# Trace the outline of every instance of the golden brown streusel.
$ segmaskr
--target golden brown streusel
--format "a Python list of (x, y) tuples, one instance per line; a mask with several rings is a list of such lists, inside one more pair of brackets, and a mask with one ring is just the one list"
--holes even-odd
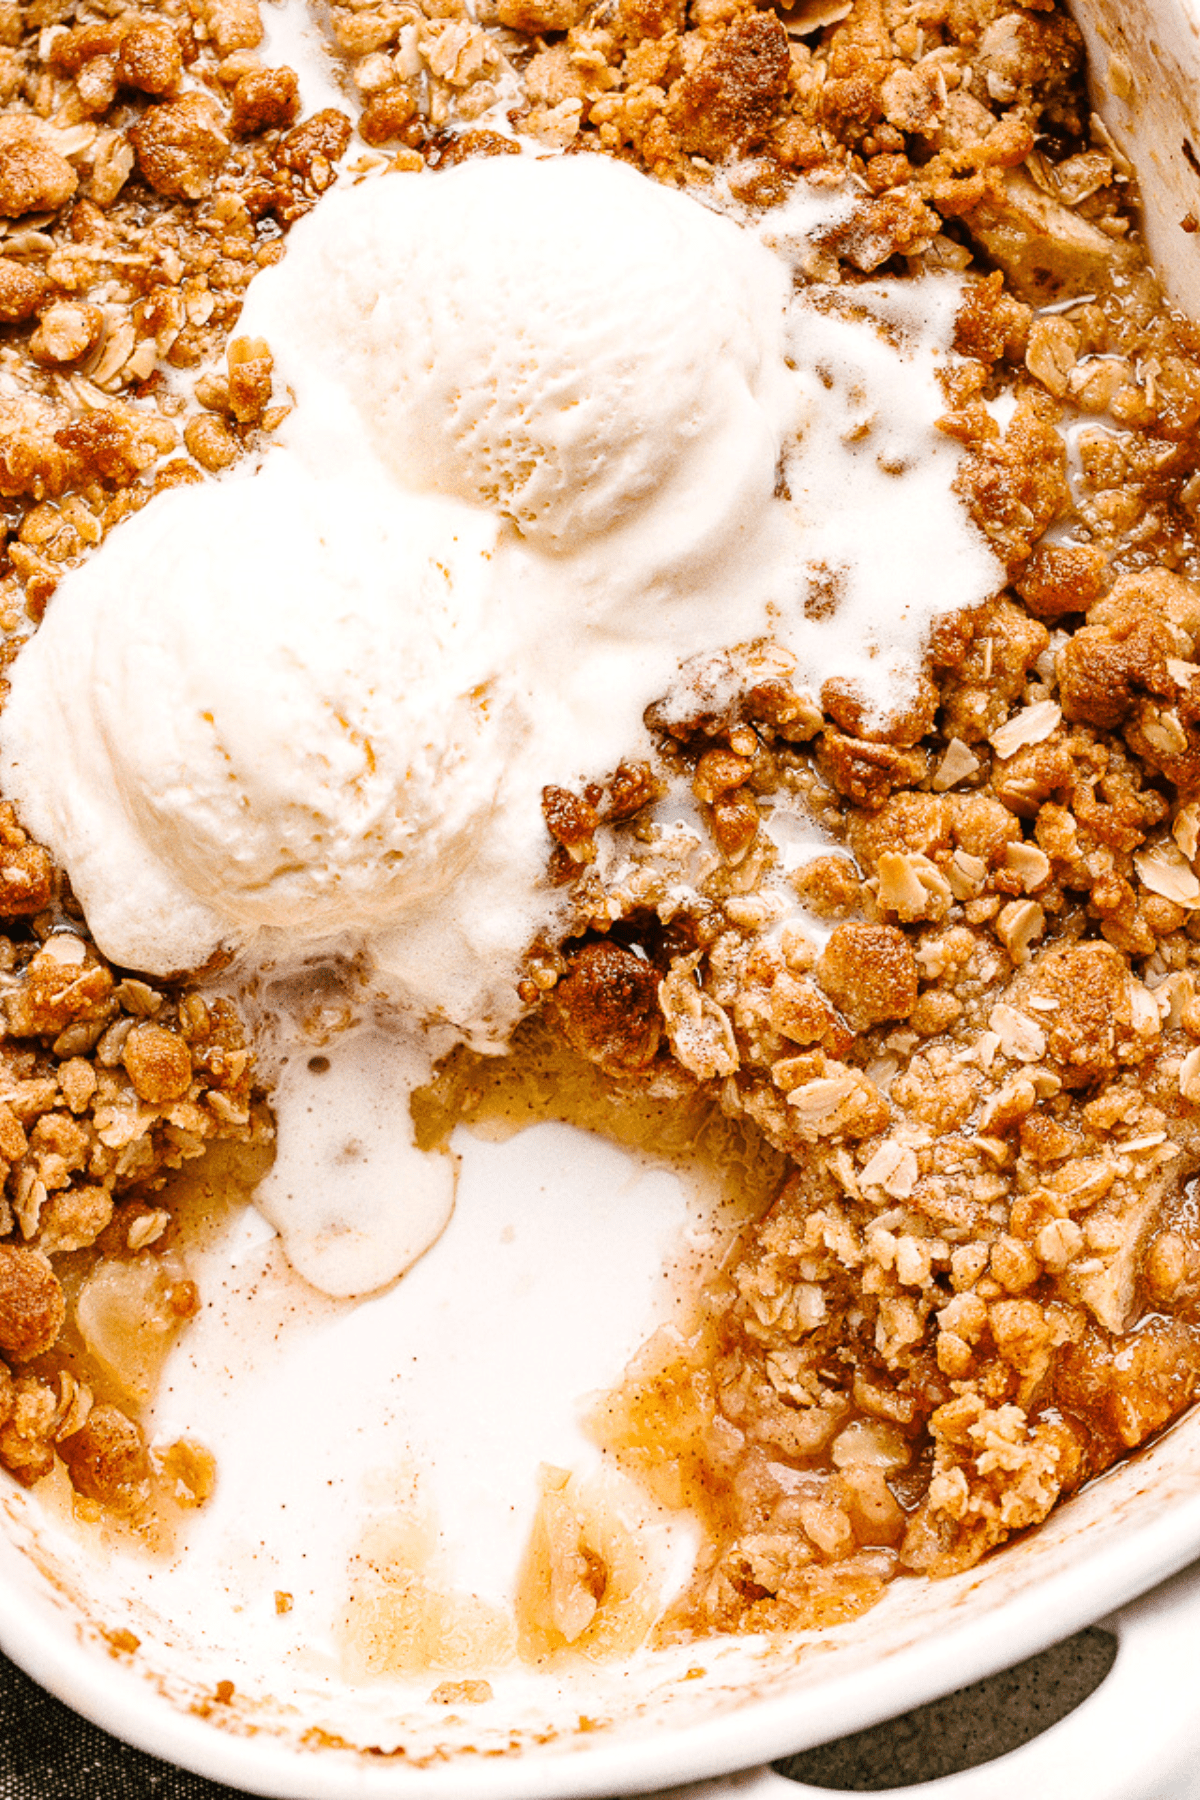
[(154, 1202), (167, 1175), (220, 1139), (249, 1142), (266, 1128), (252, 1110), (252, 1061), (242, 1028), (229, 1006), (186, 988), (164, 989), (118, 973), (100, 956), (70, 912), (49, 906), (25, 925), (13, 919), (0, 943), (0, 1152), (5, 1176), (0, 1221), (0, 1352), (8, 1366), (0, 1400), (0, 1462), (25, 1483), (41, 1478), (60, 1454), (80, 1494), (122, 1509), (143, 1498), (150, 1465), (135, 1414), (153, 1390), (153, 1376), (179, 1328), (197, 1309), (197, 1293), (173, 1247), (173, 1216)]
[[(1129, 188), (1105, 144), (1088, 139), (1076, 28), (1057, 10), (965, 5), (912, 14), (859, 0), (843, 22), (791, 47), (786, 93), (765, 130), (757, 112), (773, 63), (744, 97), (742, 142), (711, 140), (736, 190), (769, 204), (789, 169), (862, 175), (873, 195), (812, 274), (842, 284), (886, 263), (967, 271), (943, 429), (965, 445), (961, 494), (1008, 569), (1010, 589), (935, 628), (917, 695), (880, 728), (833, 682), (816, 698), (792, 689), (780, 656), (768, 682), (748, 675), (732, 700), (653, 710), (660, 781), (691, 785), (703, 824), (690, 849), (651, 821), (609, 824), (603, 788), (585, 797), (596, 822), (556, 868), (572, 894), (573, 935), (535, 970), (549, 1018), (623, 1085), (654, 1034), (644, 996), (625, 1014), (578, 979), (605, 941), (657, 980), (663, 1029), (640, 1082), (690, 1079), (786, 1153), (794, 1170), (702, 1300), (692, 1336), (659, 1335), (606, 1406), (601, 1433), (667, 1499), (696, 1506), (708, 1525), (708, 1551), (665, 1632), (823, 1624), (870, 1606), (895, 1571), (959, 1571), (1178, 1415), (1200, 1379), (1200, 1241), (1190, 1189), (1200, 1158), (1198, 715), (1197, 334), (1164, 306), (1129, 228)], [(733, 37), (739, 9), (696, 6), (659, 28), (683, 48), (639, 137), (620, 80), (580, 126), (671, 179), (703, 180), (681, 126), (696, 74), (737, 62), (692, 42)], [(813, 815), (841, 845), (786, 876), (769, 831), (776, 807)], [(1006, 390), (1014, 401), (1003, 429), (985, 403)], [(585, 1020), (604, 1013), (603, 1049), (591, 1049)]]

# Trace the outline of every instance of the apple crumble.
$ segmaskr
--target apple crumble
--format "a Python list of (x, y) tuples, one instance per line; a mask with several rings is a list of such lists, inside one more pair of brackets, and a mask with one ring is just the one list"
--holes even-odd
[[(544, 792), (549, 865), (568, 923), (530, 951), (519, 999), (612, 1093), (712, 1105), (757, 1132), (788, 1167), (777, 1195), (697, 1302), (692, 1332), (660, 1332), (595, 1421), (600, 1439), (662, 1499), (698, 1512), (708, 1540), (692, 1585), (658, 1628), (662, 1634), (821, 1625), (870, 1606), (894, 1574), (961, 1571), (1179, 1415), (1200, 1377), (1200, 1229), (1190, 1183), (1200, 1164), (1200, 579), (1200, 331), (1166, 308), (1133, 230), (1133, 174), (1088, 111), (1079, 31), (1052, 0), (1013, 11), (996, 0), (838, 0), (763, 8), (725, 0), (404, 0), (329, 9), (348, 99), (302, 118), (297, 74), (269, 56), (271, 6), (252, 0), (168, 0), (143, 10), (77, 0), (0, 0), (0, 479), (6, 667), (43, 615), (60, 576), (159, 491), (217, 475), (259, 449), (287, 411), (268, 342), (236, 333), (245, 289), (344, 168), (364, 177), (541, 147), (613, 156), (729, 205), (766, 213), (802, 181), (855, 199), (808, 256), (813, 304), (848, 307), (871, 276), (965, 275), (941, 429), (962, 447), (960, 495), (1008, 574), (1004, 593), (935, 626), (915, 694), (883, 719), (844, 681), (806, 692), (787, 653), (767, 642), (690, 668), (646, 718), (650, 737), (605, 783)], [(202, 1502), (213, 1476), (197, 1446), (150, 1451), (138, 1418), (164, 1354), (197, 1305), (163, 1182), (219, 1140), (260, 1147), (269, 1133), (245, 1026), (198, 981), (147, 983), (100, 955), (64, 879), (9, 808), (0, 813), (0, 1464), (30, 1485), (61, 1461), (83, 1501), (134, 1514), (155, 1491)], [(577, 1534), (578, 1594), (553, 1562), (545, 1520), (538, 1580), (579, 1600), (527, 1628), (542, 1657), (589, 1628), (607, 1581), (604, 1545)]]

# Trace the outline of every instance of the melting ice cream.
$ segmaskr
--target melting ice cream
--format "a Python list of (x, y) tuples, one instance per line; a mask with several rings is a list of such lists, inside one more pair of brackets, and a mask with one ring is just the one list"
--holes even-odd
[[(335, 191), (293, 231), (285, 260), (254, 283), (240, 329), (267, 338), (295, 406), (257, 472), (160, 495), (63, 582), (40, 630), (18, 659), (0, 729), (0, 780), (68, 872), (100, 948), (117, 963), (158, 977), (203, 966), (221, 951), (266, 1000), (265, 1068), (275, 1077), (281, 1153), (260, 1197), (302, 1273), (333, 1293), (363, 1292), (396, 1278), (442, 1229), (453, 1199), (450, 1162), (417, 1152), (402, 1097), (453, 1040), (499, 1045), (516, 1017), (515, 977), (523, 947), (549, 914), (540, 788), (604, 774), (639, 746), (642, 713), (691, 656), (768, 636), (795, 655), (800, 679), (853, 676), (877, 706), (912, 672), (931, 618), (994, 593), (1003, 575), (952, 491), (957, 449), (934, 430), (958, 289), (948, 277), (870, 301), (889, 329), (794, 286), (792, 262), (806, 235), (846, 201), (805, 197), (755, 230), (606, 159), (519, 157), (471, 162), (436, 177), (396, 174)], [(358, 1031), (315, 1049), (268, 997), (335, 958), (356, 971), (347, 990)], [(804, 599), (833, 569), (841, 599), (833, 618), (809, 619)]]

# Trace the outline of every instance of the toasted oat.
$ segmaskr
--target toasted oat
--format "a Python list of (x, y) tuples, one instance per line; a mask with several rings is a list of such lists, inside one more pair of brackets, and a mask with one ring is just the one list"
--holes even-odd
[(1011, 902), (1000, 910), (996, 923), (997, 934), (1016, 964), (1027, 961), (1030, 946), (1045, 930), (1046, 916), (1041, 906), (1032, 900)]
[(1147, 888), (1180, 906), (1190, 908), (1200, 904), (1200, 880), (1181, 851), (1173, 845), (1164, 842), (1147, 851), (1135, 855), (1133, 860), (1139, 876)]
[(1200, 844), (1200, 803), (1192, 802), (1180, 809), (1172, 823), (1172, 835), (1181, 852), (1189, 862), (1194, 861)]
[(863, 1188), (877, 1187), (898, 1200), (906, 1198), (912, 1193), (918, 1175), (917, 1157), (911, 1146), (892, 1140), (885, 1140), (860, 1172), (859, 1181)]
[(932, 778), (932, 788), (938, 792), (947, 791), (977, 773), (981, 766), (979, 759), (960, 738), (952, 738)]
[(1037, 846), (1022, 842), (1008, 844), (1005, 849), (1005, 863), (1020, 878), (1023, 889), (1027, 894), (1034, 893), (1049, 880), (1051, 872), (1050, 858)]
[(1005, 759), (1012, 757), (1019, 749), (1043, 742), (1053, 734), (1061, 721), (1062, 715), (1061, 709), (1055, 701), (1043, 700), (1024, 708), (991, 734), (990, 741), (999, 756)]

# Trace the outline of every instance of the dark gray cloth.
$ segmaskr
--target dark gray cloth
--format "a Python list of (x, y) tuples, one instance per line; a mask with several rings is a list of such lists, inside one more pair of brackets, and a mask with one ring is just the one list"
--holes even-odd
[(0, 1800), (242, 1800), (235, 1790), (178, 1770), (125, 1745), (71, 1712), (68, 1708), (42, 1691), (8, 1660), (0, 1656)]
[(979, 1766), (1011, 1751), (1041, 1734), (1080, 1705), (1104, 1680), (1116, 1659), (1117, 1641), (1111, 1632), (1093, 1626), (1013, 1667), (882, 1724), (812, 1749), (779, 1765), (781, 1773), (835, 1793), (870, 1793), (928, 1782)]

